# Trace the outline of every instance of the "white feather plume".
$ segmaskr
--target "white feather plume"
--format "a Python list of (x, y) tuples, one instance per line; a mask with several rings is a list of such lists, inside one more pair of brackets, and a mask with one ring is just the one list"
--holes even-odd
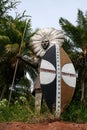
[(32, 47), (37, 56), (41, 57), (45, 54), (47, 50), (44, 50), (41, 45), (42, 41), (44, 41), (45, 37), (46, 38), (48, 39), (50, 44), (48, 48), (48, 49), (55, 44), (58, 44), (59, 46), (63, 46), (62, 45), (64, 41), (64, 35), (63, 31), (55, 29), (56, 28), (43, 28), (45, 29), (41, 29), (38, 31), (37, 32), (31, 39), (31, 43), (30, 44)]

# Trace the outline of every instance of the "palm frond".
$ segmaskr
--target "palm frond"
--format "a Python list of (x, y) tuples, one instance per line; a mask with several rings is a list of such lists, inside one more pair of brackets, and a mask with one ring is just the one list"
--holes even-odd
[(19, 50), (19, 46), (18, 43), (14, 43), (16, 44), (7, 44), (5, 47), (7, 53), (16, 54), (17, 54)]

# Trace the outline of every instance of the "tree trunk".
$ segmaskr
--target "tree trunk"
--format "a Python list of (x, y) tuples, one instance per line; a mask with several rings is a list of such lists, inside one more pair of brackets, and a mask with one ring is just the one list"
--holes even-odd
[(4, 86), (1, 94), (0, 100), (4, 98), (4, 95), (6, 91), (6, 86)]
[(80, 83), (82, 83), (81, 96), (81, 102), (85, 101), (84, 100), (84, 90), (85, 90), (84, 86), (85, 88), (84, 84), (84, 80), (82, 80), (82, 82)]

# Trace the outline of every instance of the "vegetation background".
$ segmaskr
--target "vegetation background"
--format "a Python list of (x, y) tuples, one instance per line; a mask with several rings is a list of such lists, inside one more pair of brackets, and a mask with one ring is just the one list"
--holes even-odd
[[(15, 18), (14, 18), (10, 15), (10, 11), (14, 10), (20, 2), (16, 0), (17, 1), (11, 0), (0, 0), (0, 120), (1, 122), (6, 121), (22, 121), (33, 122), (37, 121), (55, 119), (54, 114), (50, 113), (45, 103), (42, 105), (41, 114), (39, 115), (35, 114), (34, 105), (34, 96), (32, 96), (30, 87), (31, 85), (31, 80), (26, 77), (26, 73), (27, 71), (31, 78), (34, 82), (35, 76), (36, 78), (37, 69), (35, 69), (30, 66), (24, 62), (18, 59), (18, 55), (22, 55), (22, 56), (26, 55), (30, 57), (34, 57), (35, 54), (33, 52), (29, 44), (30, 43), (30, 39), (33, 35), (35, 32), (32, 31), (31, 21), (31, 17), (26, 15), (25, 11), (21, 14), (20, 15), (17, 11)], [(78, 75), (75, 93), (74, 95), (71, 103), (64, 113), (61, 116), (61, 120), (67, 121), (78, 122), (87, 122), (87, 68), (87, 12), (85, 13), (84, 13), (80, 10), (78, 10), (77, 15), (77, 25), (75, 26), (66, 19), (65, 19), (61, 17), (59, 21), (60, 26), (61, 24), (61, 29), (63, 30), (65, 34), (65, 38), (63, 46), (64, 49), (70, 57), (75, 67), (76, 71)]]

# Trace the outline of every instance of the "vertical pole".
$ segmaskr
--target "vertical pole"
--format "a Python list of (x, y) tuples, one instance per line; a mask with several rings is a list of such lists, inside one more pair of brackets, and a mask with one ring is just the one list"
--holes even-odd
[(60, 46), (59, 45), (55, 45), (56, 49), (56, 73), (57, 71), (56, 78), (56, 118), (59, 118), (61, 113), (61, 73), (60, 60)]

